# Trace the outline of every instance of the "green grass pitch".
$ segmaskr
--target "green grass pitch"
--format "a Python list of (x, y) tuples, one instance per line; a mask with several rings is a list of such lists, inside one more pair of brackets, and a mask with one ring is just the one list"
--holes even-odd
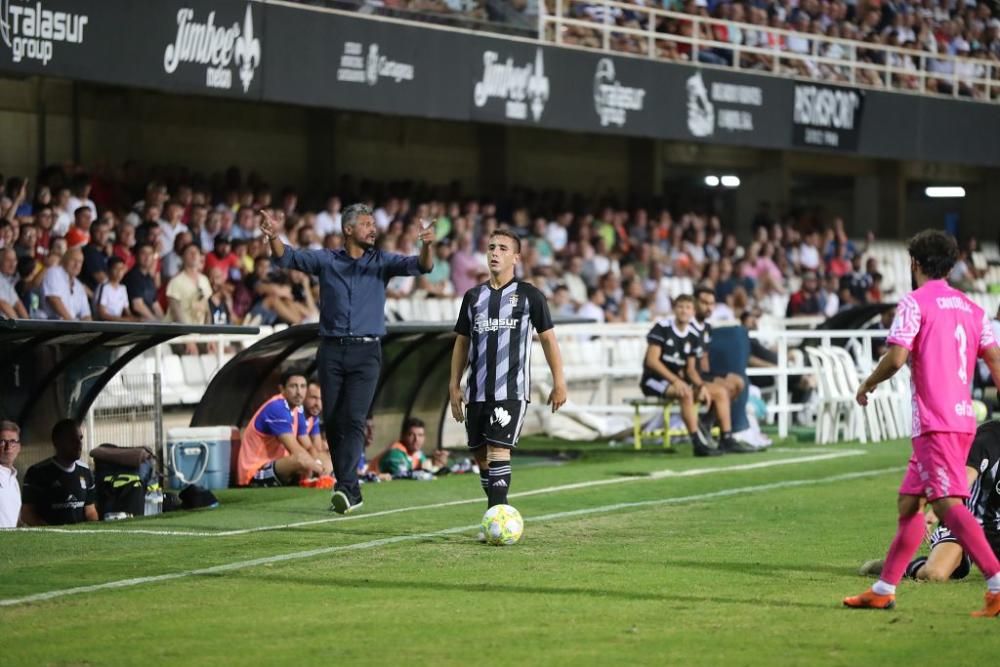
[(968, 618), (982, 602), (983, 583), (977, 570), (964, 583), (901, 584), (894, 612), (843, 610), (840, 598), (862, 591), (871, 582), (855, 574), (862, 560), (882, 556), (895, 528), (894, 498), (909, 451), (905, 441), (870, 445), (785, 446), (760, 454), (694, 460), (686, 446), (673, 456), (651, 449), (636, 453), (591, 446), (576, 458), (557, 461), (515, 455), (511, 503), (526, 517), (525, 538), (515, 547), (487, 547), (474, 541), (474, 528), (486, 507), (476, 475), (457, 475), (429, 482), (396, 482), (366, 486), (363, 512), (345, 520), (328, 513), (328, 492), (298, 488), (220, 491), (220, 509), (95, 526), (100, 532), (1, 532), (0, 622), (5, 630), (4, 665), (270, 664), (597, 665), (915, 665), (941, 656), (956, 664), (988, 664), (996, 656), (995, 621)]

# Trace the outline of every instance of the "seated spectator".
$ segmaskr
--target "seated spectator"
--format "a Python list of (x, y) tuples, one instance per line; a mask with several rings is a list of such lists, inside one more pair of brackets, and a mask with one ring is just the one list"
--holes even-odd
[(14, 421), (0, 421), (0, 528), (13, 528), (17, 526), (21, 509), (21, 494), (17, 479), (17, 472), (14, 465), (21, 448), (19, 427)]
[(604, 306), (606, 302), (606, 297), (604, 292), (600, 289), (596, 287), (587, 287), (587, 301), (582, 304), (576, 311), (576, 315), (582, 318), (586, 318), (601, 323), (605, 323), (606, 313)]
[(94, 300), (96, 319), (106, 321), (131, 321), (135, 320), (129, 308), (129, 301), (127, 288), (122, 283), (125, 273), (125, 262), (120, 258), (116, 256), (110, 258), (107, 263), (108, 277), (107, 281), (98, 285)]
[(65, 234), (67, 244), (69, 248), (81, 248), (90, 242), (90, 230), (94, 216), (90, 208), (81, 205), (74, 210), (74, 220), (73, 224)]
[[(264, 487), (293, 485), (314, 475), (327, 476), (333, 471), (329, 453), (313, 452), (310, 435), (306, 430), (307, 419), (302, 407), (306, 397), (307, 379), (300, 371), (286, 371), (282, 375), (278, 393), (265, 401), (248, 423), (243, 433), (237, 464), (237, 485), (242, 486)], [(318, 422), (311, 425), (318, 433)]]
[[(0, 251), (0, 313), (9, 318), (20, 319), (28, 319), (28, 313), (26, 308), (19, 297), (15, 286), (18, 281), (16, 271), (18, 260), (14, 250), (5, 248)], [(12, 265), (15, 272), (13, 276), (8, 276), (5, 269)]]
[(60, 265), (49, 267), (44, 274), (41, 287), (42, 303), (42, 316), (46, 319), (74, 321), (73, 320), (90, 321), (92, 317), (89, 299), (84, 285), (78, 278), (83, 266), (83, 251), (79, 248), (69, 248), (62, 257)]
[(791, 317), (821, 314), (822, 311), (818, 293), (818, 280), (815, 272), (807, 272), (803, 275), (802, 286), (798, 291), (792, 294), (789, 300), (786, 312), (786, 317)]
[(62, 525), (98, 520), (94, 479), (90, 470), (80, 462), (83, 445), (83, 435), (79, 425), (73, 419), (63, 419), (54, 425), (51, 436), (55, 451), (54, 456), (30, 467), (24, 477), (21, 514), (21, 522), (29, 526)]
[(414, 477), (414, 472), (424, 470), (428, 460), (422, 451), (425, 441), (425, 423), (418, 418), (410, 417), (404, 421), (399, 440), (393, 443), (370, 462), (369, 467), (370, 471), (391, 475), (392, 479), (408, 479)]
[(97, 219), (90, 225), (89, 242), (83, 246), (83, 254), (84, 262), (81, 274), (81, 280), (92, 293), (97, 286), (108, 278), (108, 259), (107, 248), (112, 228), (110, 222), (104, 219)]
[(121, 258), (125, 263), (126, 272), (131, 271), (135, 264), (136, 230), (130, 224), (124, 223), (120, 223), (116, 231), (116, 238), (112, 250), (112, 255)]
[(205, 257), (205, 269), (207, 273), (216, 267), (220, 267), (223, 271), (224, 276), (230, 280), (238, 280), (241, 278), (240, 265), (240, 260), (233, 251), (229, 237), (219, 233), (214, 239), (212, 251), (207, 253)]
[(221, 266), (217, 266), (208, 271), (209, 282), (212, 289), (212, 293), (209, 299), (209, 324), (222, 325), (234, 324), (234, 315), (233, 302), (230, 289)]
[(316, 313), (308, 275), (300, 272), (290, 272), (288, 279), (279, 274), (272, 273), (272, 263), (269, 257), (262, 255), (256, 259), (253, 273), (247, 278), (246, 283), (254, 296), (254, 304), (248, 313), (263, 324), (271, 325), (279, 321), (292, 325), (299, 324), (313, 317)]
[(436, 257), (434, 261), (434, 266), (431, 272), (417, 277), (418, 289), (423, 290), (428, 297), (449, 297), (455, 294), (454, 287), (451, 280), (451, 266), (450, 262), (451, 250), (451, 241), (445, 236), (435, 247)]
[(157, 259), (154, 247), (148, 244), (138, 246), (136, 253), (136, 264), (126, 275), (123, 282), (127, 290), (130, 310), (136, 318), (142, 321), (153, 322), (163, 321), (164, 313), (157, 299), (157, 289), (158, 278), (155, 269)]
[(207, 277), (201, 271), (203, 264), (203, 257), (200, 249), (195, 244), (189, 244), (182, 252), (183, 268), (167, 285), (168, 309), (171, 321), (188, 324), (206, 324), (209, 312), (208, 302), (212, 289)]
[(165, 220), (159, 222), (159, 228), (161, 231), (159, 251), (162, 256), (166, 257), (174, 247), (176, 236), (182, 232), (188, 232), (189, 230), (182, 220), (184, 212), (183, 206), (178, 201), (172, 201), (167, 204), (165, 211)]

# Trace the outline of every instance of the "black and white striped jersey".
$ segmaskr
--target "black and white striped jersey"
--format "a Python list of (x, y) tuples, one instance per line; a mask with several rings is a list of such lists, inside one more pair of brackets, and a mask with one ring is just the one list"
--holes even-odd
[(966, 463), (968, 467), (974, 468), (979, 472), (979, 476), (970, 489), (970, 497), (967, 503), (970, 510), (981, 523), (986, 531), (992, 533), (1000, 533), (1000, 421), (990, 421), (981, 425), (978, 429)]
[(530, 284), (515, 279), (498, 289), (493, 289), (488, 282), (473, 287), (465, 294), (455, 330), (459, 334), (470, 338), (468, 363), (469, 371), (466, 397), (469, 402), (516, 400), (530, 401), (530, 358), (532, 346), (532, 328), (540, 334), (553, 327), (545, 295)]
[[(700, 333), (689, 324), (682, 330), (673, 317), (657, 322), (647, 335), (646, 339), (649, 344), (660, 348), (660, 360), (672, 373), (684, 378), (688, 359), (698, 355), (697, 351), (700, 344)], [(644, 364), (643, 382), (650, 377), (663, 380), (659, 373)]]
[(708, 352), (711, 339), (712, 326), (708, 321), (700, 322), (696, 319), (690, 321), (690, 326), (696, 334), (699, 341), (699, 345), (695, 351), (696, 356), (700, 359), (703, 355)]

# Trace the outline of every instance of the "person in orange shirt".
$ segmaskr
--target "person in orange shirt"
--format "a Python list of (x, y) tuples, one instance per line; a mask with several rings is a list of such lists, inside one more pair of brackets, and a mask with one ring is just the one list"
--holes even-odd
[(399, 441), (393, 443), (370, 462), (369, 467), (370, 472), (391, 475), (393, 479), (402, 478), (412, 478), (414, 472), (424, 469), (426, 458), (422, 450), (425, 440), (425, 423), (418, 418), (410, 417), (404, 421)]
[(302, 480), (307, 480), (313, 475), (328, 476), (333, 468), (329, 454), (314, 451), (306, 430), (307, 419), (302, 406), (306, 396), (307, 380), (302, 372), (289, 370), (283, 373), (279, 387), (280, 392), (264, 402), (251, 419), (243, 433), (237, 467), (238, 485), (260, 487), (289, 485)]

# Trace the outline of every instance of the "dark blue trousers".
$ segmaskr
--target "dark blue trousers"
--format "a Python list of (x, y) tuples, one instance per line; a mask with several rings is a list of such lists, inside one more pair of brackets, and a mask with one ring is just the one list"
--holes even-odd
[(380, 341), (351, 344), (340, 344), (324, 339), (320, 344), (317, 359), (317, 368), (323, 403), (323, 421), (332, 457), (337, 490), (344, 491), (354, 504), (362, 498), (356, 470), (364, 451), (366, 424), (379, 379), (382, 354)]

